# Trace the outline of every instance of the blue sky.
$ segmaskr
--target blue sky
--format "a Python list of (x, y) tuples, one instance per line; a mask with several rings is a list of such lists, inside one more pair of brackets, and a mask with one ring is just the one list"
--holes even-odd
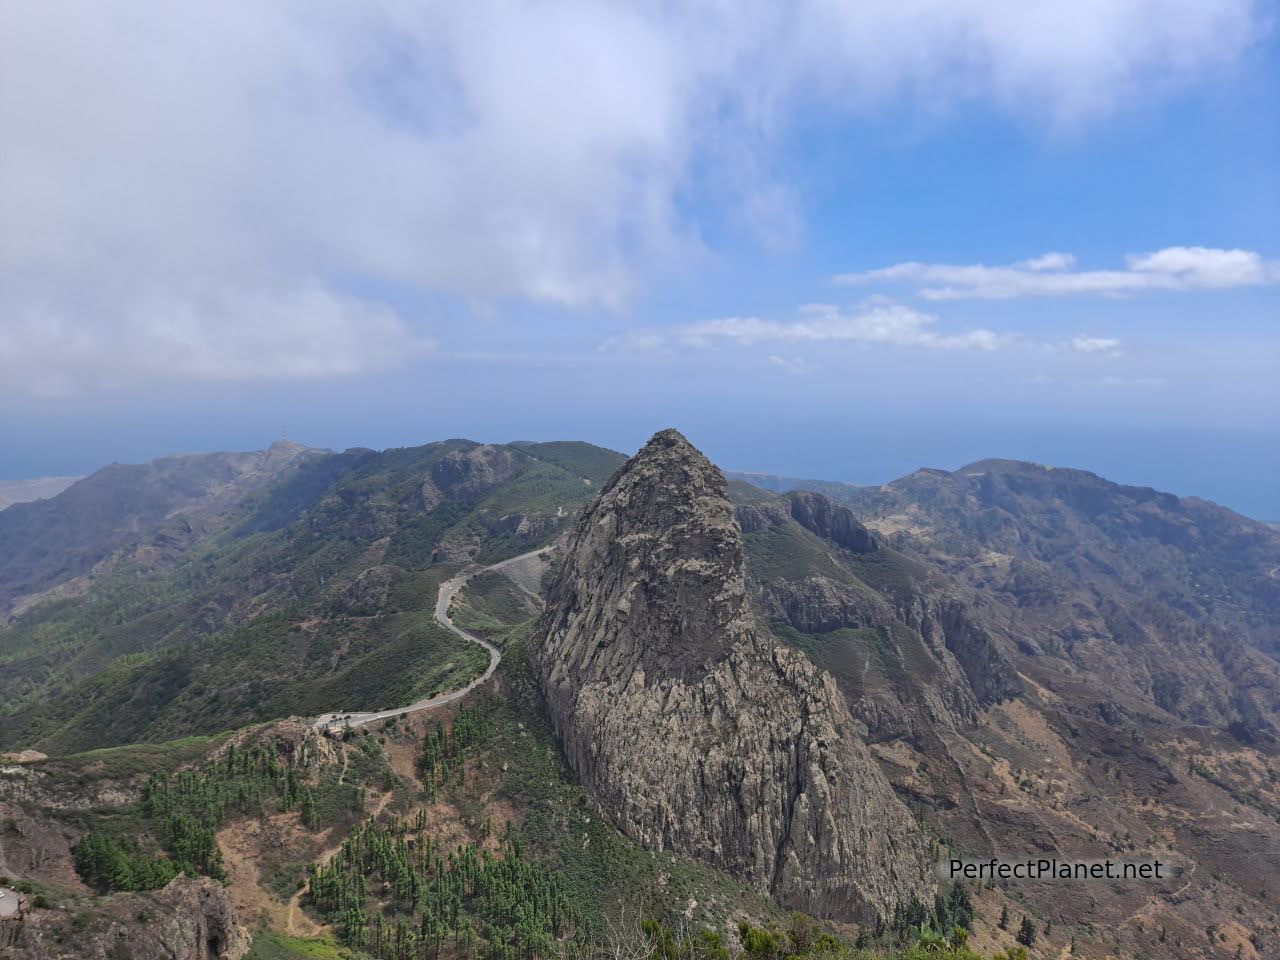
[(677, 425), (724, 467), (870, 482), (995, 455), (1038, 460), (1213, 499), (1262, 518), (1280, 520), (1280, 58), (1272, 7), (1240, 0), (1135, 0), (1129, 3), (680, 4), (379, 3), (354, 10), (343, 4), (190, 4), (179, 15), (147, 3), (122, 3), (113, 14), (50, 3), (0, 13), (0, 209), (0, 479), (75, 472), (175, 451), (258, 447), (282, 435), (324, 447), (404, 445), (456, 435), (485, 440), (582, 438), (631, 451), (658, 427)]

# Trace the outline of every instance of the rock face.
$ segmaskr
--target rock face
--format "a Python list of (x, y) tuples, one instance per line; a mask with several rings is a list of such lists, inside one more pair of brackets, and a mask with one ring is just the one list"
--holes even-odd
[(236, 918), (225, 888), (209, 878), (192, 879), (182, 876), (156, 894), (118, 894), (104, 900), (98, 910), (80, 912), (75, 919), (75, 936), (66, 935), (72, 920), (61, 910), (32, 910), (20, 922), (5, 924), (4, 957), (19, 960), (170, 960), (240, 960), (250, 949), (251, 937)]
[(787, 495), (791, 516), (806, 529), (854, 553), (864, 554), (874, 551), (879, 545), (879, 541), (866, 527), (861, 524), (847, 508), (839, 506), (823, 495), (807, 491), (793, 491)]
[(752, 617), (747, 599), (742, 537), (720, 473), (677, 432), (661, 431), (610, 480), (571, 536), (530, 650), (556, 730), (579, 777), (622, 831), (648, 845), (697, 857), (771, 893), (786, 905), (827, 917), (866, 920), (889, 915), (897, 903), (929, 893), (922, 843), (913, 821), (862, 744), (865, 731), (851, 716), (835, 684), (800, 653), (778, 647)]
[(867, 726), (869, 743), (905, 740), (919, 746), (935, 739), (939, 728), (954, 732), (975, 728), (984, 709), (1018, 694), (1022, 684), (994, 638), (974, 617), (963, 592), (919, 562), (891, 548), (882, 536), (867, 529), (849, 509), (816, 492), (794, 491), (771, 499), (754, 496), (735, 505), (747, 552), (749, 597), (776, 636), (807, 652), (821, 669), (830, 671), (854, 716)]
[(421, 494), (424, 507), (429, 512), (446, 499), (466, 499), (480, 495), (513, 475), (516, 467), (514, 454), (508, 448), (490, 445), (478, 445), (471, 449), (452, 451), (433, 465), (428, 476), (422, 481)]

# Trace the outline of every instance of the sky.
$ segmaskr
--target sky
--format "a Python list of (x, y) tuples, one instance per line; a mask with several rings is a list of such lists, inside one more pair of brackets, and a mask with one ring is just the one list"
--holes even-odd
[(436, 439), (583, 439), (631, 452), (657, 429), (676, 425), (722, 467), (877, 484), (925, 465), (949, 469), (993, 455), (1089, 469), (1115, 480), (1207, 497), (1259, 518), (1280, 520), (1280, 29), (1275, 4), (1248, 0), (947, 0), (639, 3), (277, 0), (79, 3), (0, 4), (0, 480), (73, 473), (180, 451), (259, 448), (282, 436), (328, 448), (410, 446)]

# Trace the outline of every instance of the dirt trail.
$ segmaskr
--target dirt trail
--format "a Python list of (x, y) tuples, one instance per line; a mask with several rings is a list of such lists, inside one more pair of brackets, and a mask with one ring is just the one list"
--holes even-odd
[[(528, 562), (549, 549), (544, 547), (488, 566), (471, 569), (440, 584), (434, 612), (435, 621), (454, 634), (485, 649), (489, 655), (489, 665), (482, 675), (462, 688), (416, 702), (405, 707), (385, 711), (352, 713), (336, 712), (321, 715), (312, 722), (313, 726), (337, 730), (347, 726), (356, 727), (387, 718), (416, 713), (459, 700), (491, 678), (501, 661), (501, 652), (492, 644), (454, 624), (449, 614), (449, 608), (454, 598), (471, 578), (478, 574), (513, 567), (521, 574), (526, 574)], [(306, 890), (305, 885), (283, 903), (261, 888), (257, 875), (257, 863), (244, 851), (236, 849), (232, 838), (229, 834), (222, 844), (229, 872), (236, 886), (243, 886), (256, 892), (253, 905), (276, 921), (270, 925), (292, 936), (317, 936), (328, 932), (328, 927), (318, 924), (307, 915), (301, 906)], [(341, 840), (319, 851), (313, 861), (324, 864), (341, 850)], [(381, 814), (393, 797), (393, 792), (389, 791), (381, 796), (370, 816), (375, 818)], [(346, 772), (345, 764), (340, 783)]]
[(302, 891), (285, 903), (263, 885), (260, 874), (259, 845), (254, 834), (247, 832), (243, 823), (234, 823), (218, 831), (217, 838), (228, 880), (228, 892), (239, 916), (252, 923), (261, 922), (265, 928), (282, 931), (297, 936), (319, 936), (326, 930), (295, 908)]
[[(285, 906), (285, 917), (282, 931), (293, 936), (308, 937), (317, 936), (328, 931), (329, 927), (315, 923), (301, 908), (301, 902), (306, 893), (305, 885), (290, 898)], [(342, 840), (322, 849), (313, 860), (316, 864), (326, 863), (341, 850)], [(381, 814), (393, 797), (393, 791), (388, 791), (381, 796), (376, 807), (369, 816), (374, 819)]]

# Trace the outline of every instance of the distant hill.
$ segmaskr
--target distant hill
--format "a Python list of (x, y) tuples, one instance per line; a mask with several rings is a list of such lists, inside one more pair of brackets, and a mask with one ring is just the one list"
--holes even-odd
[(334, 453), (278, 443), (265, 451), (171, 457), (136, 466), (108, 466), (49, 500), (15, 506), (0, 514), (0, 603), (9, 603), (10, 626), (0, 628), (0, 745), (44, 746), (48, 753), (220, 730), (263, 719), (328, 710), (336, 706), (379, 708), (455, 682), (484, 667), (476, 648), (437, 628), (430, 616), (439, 580), (474, 559), (491, 562), (538, 546), (556, 537), (624, 459), (620, 454), (579, 443), (488, 445), (452, 439), (419, 447)]
[[(954, 471), (922, 470), (883, 486), (850, 490), (841, 497), (868, 525), (1002, 602), (1011, 604), (1042, 647), (1061, 652), (1091, 635), (1109, 636), (1129, 644), (1158, 643), (1163, 651), (1178, 637), (1204, 656), (1207, 630), (1219, 630), (1270, 656), (1280, 656), (1280, 578), (1272, 574), (1280, 563), (1280, 534), (1263, 524), (1205, 500), (1114, 483), (1089, 472), (1006, 460), (984, 460)], [(1206, 710), (1228, 716), (1234, 709), (1224, 701), (1210, 707), (1212, 696), (1198, 684), (1185, 692)], [(1222, 690), (1218, 697), (1238, 700), (1237, 692)], [(1093, 617), (1083, 617), (1082, 603), (1093, 611)]]
[(778, 493), (783, 493), (796, 490), (818, 492), (838, 497), (850, 489), (858, 489), (857, 485), (839, 481), (798, 478), (764, 473), (737, 471), (722, 471), (727, 480), (748, 483), (762, 489)]
[[(985, 460), (955, 471), (923, 470), (875, 488), (739, 473), (727, 483), (686, 441), (657, 436), (662, 456), (637, 457), (606, 496), (598, 496), (626, 457), (582, 442), (485, 444), (459, 439), (400, 449), (212, 454), (102, 470), (53, 498), (0, 512), (0, 595), (11, 598), (0, 631), (0, 750), (38, 748), (54, 758), (0, 775), (0, 799), (23, 839), (6, 847), (10, 872), (60, 882), (74, 871), (69, 846), (90, 822), (128, 842), (127, 855), (177, 845), (169, 823), (136, 810), (141, 766), (211, 753), (217, 741), (156, 742), (237, 728), (266, 778), (191, 798), (216, 803), (232, 899), (244, 891), (282, 916), (317, 917), (315, 899), (297, 895), (308, 864), (373, 810), (387, 829), (423, 813), (432, 830), (487, 850), (514, 834), (587, 910), (601, 909), (603, 890), (704, 922), (771, 917), (768, 895), (826, 916), (860, 916), (873, 956), (892, 956), (908, 930), (946, 914), (927, 877), (901, 872), (912, 849), (968, 858), (1158, 859), (1184, 871), (1166, 884), (972, 884), (972, 947), (1006, 957), (1022, 914), (1038, 928), (1037, 955), (1201, 957), (1210, 930), (1222, 956), (1262, 957), (1280, 927), (1280, 635), (1280, 533), (1209, 502), (1111, 482), (1088, 472), (1005, 460)], [(365, 728), (330, 748), (311, 727), (280, 718), (391, 706), (465, 683), (484, 669), (483, 653), (433, 622), (439, 583), (463, 568), (566, 542), (542, 581), (474, 577), (454, 612), (505, 650), (499, 676), (472, 711)], [(214, 785), (252, 773), (244, 754), (210, 768)], [(136, 934), (156, 929), (134, 905), (118, 921)], [(388, 919), (419, 911), (411, 897), (380, 904)], [(112, 910), (113, 897), (82, 897), (66, 909)], [(46, 803), (30, 803), (44, 770), (50, 770)], [(70, 752), (134, 743), (75, 759)]]
[(247, 453), (217, 453), (170, 456), (139, 465), (110, 464), (48, 499), (19, 504), (0, 512), (0, 615), (21, 598), (33, 596), (85, 573), (115, 552), (154, 536), (165, 525), (169, 536), (189, 542), (212, 530), (243, 497), (302, 460), (323, 453), (281, 440), (266, 450)]
[(1216, 878), (1209, 886), (1164, 891), (1113, 886), (1105, 899), (1073, 884), (1018, 883), (1017, 894), (1060, 932), (1082, 924), (1106, 933), (1108, 955), (1195, 956), (1198, 929), (1236, 915), (1257, 943), (1277, 941), (1276, 870), (1259, 865), (1280, 849), (1280, 537), (1271, 527), (1206, 501), (1116, 484), (1088, 472), (990, 459), (954, 471), (922, 470), (881, 487), (826, 486), (826, 496), (799, 488), (771, 499), (733, 486), (757, 608), (779, 638), (810, 655), (843, 689), (894, 785), (936, 834), (967, 857), (1036, 849), (1081, 860), (1108, 856), (1165, 857), (1191, 874)]
[(14, 504), (50, 498), (60, 493), (80, 478), (71, 477), (55, 476), (20, 480), (0, 481), (0, 511)]

